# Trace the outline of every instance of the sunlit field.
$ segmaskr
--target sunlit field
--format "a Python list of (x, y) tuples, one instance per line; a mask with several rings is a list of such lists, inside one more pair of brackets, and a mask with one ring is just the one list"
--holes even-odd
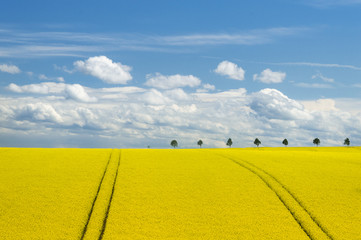
[(94, 197), (110, 156), (111, 150), (90, 150), (68, 149), (12, 149), (0, 149), (0, 239), (78, 239), (86, 222)]
[(147, 149), (30, 149), (0, 148), (0, 239), (127, 239), (131, 240), (144, 239), (343, 239), (361, 239), (361, 147), (327, 147), (293, 148), (283, 148), (209, 149), (171, 149), (167, 150)]

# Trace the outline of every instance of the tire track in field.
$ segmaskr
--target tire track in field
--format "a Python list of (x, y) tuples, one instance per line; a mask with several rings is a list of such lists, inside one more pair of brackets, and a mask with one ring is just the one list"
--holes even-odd
[(241, 160), (243, 161), (266, 174), (279, 184), (280, 184), (283, 189), (295, 199), (295, 200), (302, 208), (311, 218), (324, 233), (332, 240), (334, 239), (327, 229), (323, 226), (322, 225), (318, 219), (308, 210), (307, 209), (302, 202), (283, 184), (276, 178), (273, 175), (259, 167), (245, 160)]
[(99, 240), (101, 240), (103, 237), (105, 231), (108, 218), (111, 205), (115, 189), (116, 181), (117, 183), (117, 178), (119, 170), (121, 155), (122, 155), (121, 152), (119, 156), (117, 168), (114, 180), (112, 188), (112, 190), (109, 201), (106, 212), (105, 216), (103, 220), (103, 223), (100, 235), (98, 239)]
[(330, 235), (328, 231), (324, 229), (319, 222), (315, 220), (315, 219), (298, 199), (282, 184), (274, 177), (272, 175), (242, 159), (237, 159), (237, 160), (225, 155), (217, 154), (250, 171), (258, 177), (275, 193), (278, 198), (287, 209), (301, 228), (305, 233), (311, 240), (317, 240), (321, 239), (334, 240), (334, 238)]
[(106, 173), (108, 169), (109, 164), (113, 153), (113, 150), (110, 154), (108, 161), (105, 168), (101, 179), (95, 196), (93, 200), (91, 208), (88, 214), (88, 217), (85, 225), (81, 234), (80, 240), (83, 240), (86, 232), (94, 209), (95, 203), (98, 197), (103, 181)]

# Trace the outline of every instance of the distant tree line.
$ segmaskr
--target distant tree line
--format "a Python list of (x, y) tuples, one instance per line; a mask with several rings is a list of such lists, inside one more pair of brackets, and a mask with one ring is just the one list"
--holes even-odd
[[(313, 138), (313, 144), (317, 146), (318, 146), (322, 143), (321, 142), (319, 138), (315, 138), (314, 140)], [(178, 147), (178, 143), (177, 140), (172, 140), (170, 144), (173, 148), (174, 148)], [(232, 139), (231, 138), (227, 138), (229, 139), (226, 142), (226, 146), (231, 147), (233, 143)], [(261, 146), (261, 142), (257, 137), (253, 142), (258, 148), (260, 144)], [(282, 144), (286, 147), (289, 145), (288, 140), (285, 138), (282, 142)], [(351, 145), (350, 144), (350, 142), (349, 138), (346, 138), (343, 144), (347, 146)], [(203, 142), (200, 138), (200, 140), (198, 140), (197, 145), (201, 148), (203, 144)], [(149, 145), (148, 148), (150, 147)]]

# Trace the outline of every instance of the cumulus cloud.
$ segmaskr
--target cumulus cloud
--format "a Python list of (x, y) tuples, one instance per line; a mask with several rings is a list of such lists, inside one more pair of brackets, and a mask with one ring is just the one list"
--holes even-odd
[(182, 89), (180, 88), (176, 88), (178, 89), (173, 89), (165, 91), (165, 94), (168, 98), (173, 99), (178, 101), (182, 101), (190, 99), (189, 98), (188, 94)]
[(13, 83), (9, 84), (7, 88), (10, 91), (18, 93), (44, 94), (45, 95), (60, 95), (77, 101), (84, 102), (93, 102), (97, 101), (96, 97), (90, 97), (85, 89), (82, 85), (78, 84), (69, 84), (49, 82), (44, 82), (42, 83), (19, 86)]
[(214, 71), (215, 72), (221, 75), (227, 76), (228, 78), (236, 80), (244, 80), (245, 71), (244, 71), (242, 67), (238, 67), (237, 64), (227, 61), (221, 61), (223, 62), (219, 63), (217, 67)]
[(37, 103), (33, 104), (31, 103), (23, 106), (22, 106), (15, 111), (15, 117), (18, 121), (19, 120), (40, 121), (46, 121), (56, 123), (62, 123), (63, 121), (62, 117), (60, 116), (50, 104), (41, 103)]
[(82, 72), (93, 76), (100, 79), (105, 82), (111, 84), (125, 84), (133, 78), (130, 73), (131, 67), (113, 61), (105, 56), (97, 56), (95, 57), (91, 57), (84, 61), (78, 61), (74, 62), (75, 69)]
[(301, 101), (301, 102), (305, 108), (307, 110), (311, 112), (318, 111), (336, 111), (340, 110), (336, 108), (336, 104), (335, 100), (331, 99), (317, 99), (319, 100), (311, 101)]
[(31, 84), (27, 85), (19, 86), (13, 83), (9, 84), (7, 88), (9, 90), (13, 92), (22, 93), (44, 94), (58, 94), (64, 91), (66, 85), (62, 83), (44, 82), (43, 83), (37, 84)]
[(286, 76), (286, 73), (282, 72), (273, 72), (271, 69), (267, 68), (260, 73), (262, 74), (255, 74), (253, 75), (253, 79), (254, 81), (258, 81), (269, 84), (272, 83), (282, 83)]
[(178, 75), (180, 74), (166, 76), (159, 73), (154, 73), (156, 74), (149, 74), (146, 76), (147, 80), (145, 84), (147, 86), (148, 86), (160, 89), (169, 89), (187, 87), (196, 87), (200, 85), (202, 81), (198, 78), (192, 75)]
[(204, 83), (203, 88), (209, 90), (213, 90), (211, 91), (215, 90), (215, 86), (210, 84), (205, 84)]
[(142, 99), (143, 99), (145, 103), (152, 105), (164, 105), (170, 102), (170, 99), (161, 92), (155, 89), (150, 89), (150, 91), (148, 91), (142, 95)]
[(78, 84), (74, 84), (70, 85), (66, 85), (65, 92), (66, 96), (77, 101), (84, 102), (94, 102), (98, 100), (94, 97), (90, 97), (85, 90), (84, 87)]
[(0, 71), (3, 72), (9, 73), (12, 74), (17, 74), (21, 72), (21, 71), (18, 67), (14, 65), (0, 64)]
[(265, 89), (253, 94), (251, 100), (250, 106), (259, 116), (263, 116), (269, 119), (297, 120), (312, 120), (312, 116), (304, 111), (304, 106), (300, 103), (296, 101), (289, 98), (279, 91), (275, 89)]
[(7, 89), (13, 92), (15, 92), (19, 93), (23, 92), (23, 89), (19, 86), (13, 83), (11, 83), (11, 84), (7, 86)]
[[(20, 94), (0, 96), (0, 124), (1, 128), (0, 145), (5, 146), (34, 146), (35, 142), (41, 143), (41, 146), (60, 146), (55, 143), (61, 143), (63, 147), (145, 147), (149, 145), (160, 148), (169, 147), (169, 141), (175, 137), (182, 147), (197, 147), (196, 141), (201, 138), (208, 147), (226, 147), (225, 142), (231, 136), (235, 147), (252, 147), (255, 135), (259, 138), (265, 146), (282, 146), (281, 141), (286, 137), (292, 146), (311, 146), (313, 137), (318, 136), (324, 145), (341, 145), (344, 138), (348, 136), (353, 144), (361, 144), (361, 111), (359, 107), (360, 101), (332, 99), (316, 99), (312, 101), (297, 101), (274, 89), (268, 88), (257, 92), (249, 93), (243, 88), (223, 91), (202, 93), (194, 92), (187, 92), (180, 88), (164, 89), (129, 87), (120, 87), (93, 89), (74, 84), (53, 83), (42, 85), (48, 87), (46, 91), (33, 90), (28, 85), (22, 86), (12, 85)], [(25, 91), (44, 92), (36, 95), (30, 95)], [(32, 139), (23, 137), (31, 135)], [(13, 144), (8, 143), (10, 138)]]
[(222, 102), (230, 100), (232, 100), (239, 103), (244, 103), (245, 100), (247, 95), (246, 94), (246, 89), (242, 88), (238, 88), (240, 89), (233, 89), (226, 91), (214, 93), (198, 93), (193, 95), (200, 101), (205, 102)]
[(198, 89), (197, 90), (198, 93), (213, 91), (215, 90), (215, 86), (210, 84), (203, 84), (202, 88)]

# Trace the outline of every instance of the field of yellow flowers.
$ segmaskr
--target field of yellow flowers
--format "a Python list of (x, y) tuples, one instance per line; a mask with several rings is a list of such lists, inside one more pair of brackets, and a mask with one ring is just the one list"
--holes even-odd
[(95, 239), (158, 239), (353, 239), (361, 239), (361, 147), (328, 148), (324, 147), (300, 148), (279, 148), (213, 149), (171, 149), (167, 150), (147, 149), (36, 149), (0, 148), (0, 239)]

